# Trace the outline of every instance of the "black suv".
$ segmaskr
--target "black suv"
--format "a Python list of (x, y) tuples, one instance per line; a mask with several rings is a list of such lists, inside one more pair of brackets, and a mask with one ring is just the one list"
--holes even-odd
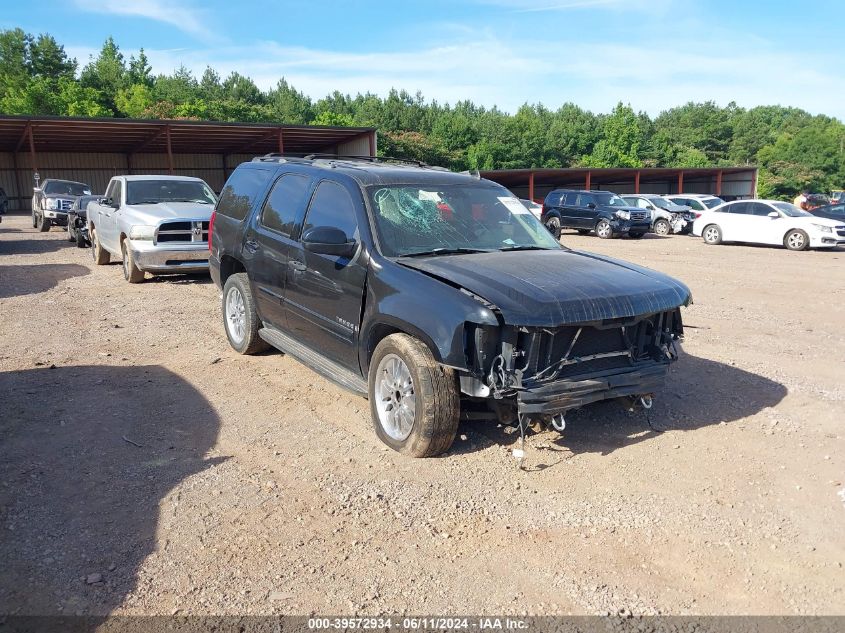
[(639, 208), (630, 206), (618, 195), (605, 191), (556, 189), (547, 195), (544, 201), (541, 219), (550, 232), (558, 238), (562, 228), (577, 229), (579, 233), (586, 235), (595, 230), (597, 236), (606, 239), (626, 234), (633, 238), (640, 238), (651, 229), (651, 218), (649, 212)]
[(223, 323), (231, 346), (239, 353), (251, 355), (273, 345), (329, 378), (369, 399), (376, 435), (393, 449), (419, 458), (445, 452), (453, 442), (462, 408), (466, 417), (496, 417), (504, 423), (523, 426), (536, 419), (563, 430), (565, 411), (599, 400), (624, 396), (647, 397), (660, 387), (671, 361), (677, 358), (675, 342), (682, 334), (680, 307), (691, 302), (689, 288), (674, 279), (639, 266), (562, 247), (512, 194), (494, 182), (437, 168), (377, 159), (333, 158), (290, 158), (271, 155), (240, 165), (228, 179), (211, 222), (210, 274), (222, 292)]

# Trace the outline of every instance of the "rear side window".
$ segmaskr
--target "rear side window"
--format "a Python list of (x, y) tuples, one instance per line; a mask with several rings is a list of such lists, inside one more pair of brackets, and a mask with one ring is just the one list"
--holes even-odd
[(592, 195), (586, 194), (580, 194), (578, 200), (578, 206), (585, 207), (589, 204), (595, 202)]
[(285, 174), (277, 181), (264, 205), (261, 216), (261, 224), (267, 228), (281, 233), (287, 236), (292, 235), (298, 213), (303, 206), (309, 188), (310, 180), (307, 176), (299, 174)]
[(355, 238), (358, 226), (354, 203), (347, 189), (338, 183), (330, 181), (323, 181), (318, 186), (311, 202), (303, 231), (307, 230), (313, 227), (332, 227), (342, 230), (349, 239)]
[(569, 206), (577, 206), (578, 194), (574, 192), (569, 192), (565, 194), (565, 200), (561, 202)]
[(272, 173), (271, 170), (253, 168), (237, 168), (229, 178), (222, 191), (216, 211), (220, 214), (241, 221), (247, 216), (257, 197), (262, 194)]
[(750, 215), (751, 211), (749, 208), (749, 204), (745, 202), (739, 202), (725, 207), (724, 211), (734, 214), (746, 215), (746, 214)]

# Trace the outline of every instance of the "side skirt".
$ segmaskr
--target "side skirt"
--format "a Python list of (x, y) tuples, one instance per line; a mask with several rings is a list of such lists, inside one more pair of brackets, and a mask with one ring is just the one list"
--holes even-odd
[(342, 387), (366, 398), (368, 391), (368, 385), (364, 378), (309, 348), (275, 327), (265, 325), (257, 332), (261, 338), (272, 346), (293, 357), (308, 367)]

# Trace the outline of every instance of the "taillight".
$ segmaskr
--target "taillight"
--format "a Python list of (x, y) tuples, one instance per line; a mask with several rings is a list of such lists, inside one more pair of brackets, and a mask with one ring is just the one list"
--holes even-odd
[(212, 242), (213, 228), (216, 214), (216, 210), (213, 210), (209, 220), (208, 235), (208, 248), (211, 253), (212, 250)]

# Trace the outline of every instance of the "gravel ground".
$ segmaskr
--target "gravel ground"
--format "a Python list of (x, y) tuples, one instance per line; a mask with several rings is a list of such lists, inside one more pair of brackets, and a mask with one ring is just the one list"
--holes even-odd
[(530, 436), (523, 472), (511, 455), (517, 435), (492, 423), (463, 423), (452, 451), (441, 458), (415, 461), (386, 450), (373, 435), (367, 402), (338, 388), (280, 352), (244, 358), (231, 351), (222, 330), (217, 289), (204, 277), (158, 278), (130, 287), (117, 264), (96, 268), (88, 251), (75, 248), (60, 228), (40, 235), (24, 216), (5, 216), (0, 227), (0, 451), (0, 561), (0, 613), (41, 614), (480, 614), (845, 614), (845, 457), (843, 446), (845, 411), (845, 251), (793, 253), (781, 249), (734, 246), (709, 247), (687, 236), (606, 241), (565, 233), (565, 244), (621, 257), (678, 276), (691, 287), (696, 303), (685, 311), (685, 352), (649, 414), (627, 411), (618, 403), (602, 403), (569, 415), (566, 434), (545, 432)]

